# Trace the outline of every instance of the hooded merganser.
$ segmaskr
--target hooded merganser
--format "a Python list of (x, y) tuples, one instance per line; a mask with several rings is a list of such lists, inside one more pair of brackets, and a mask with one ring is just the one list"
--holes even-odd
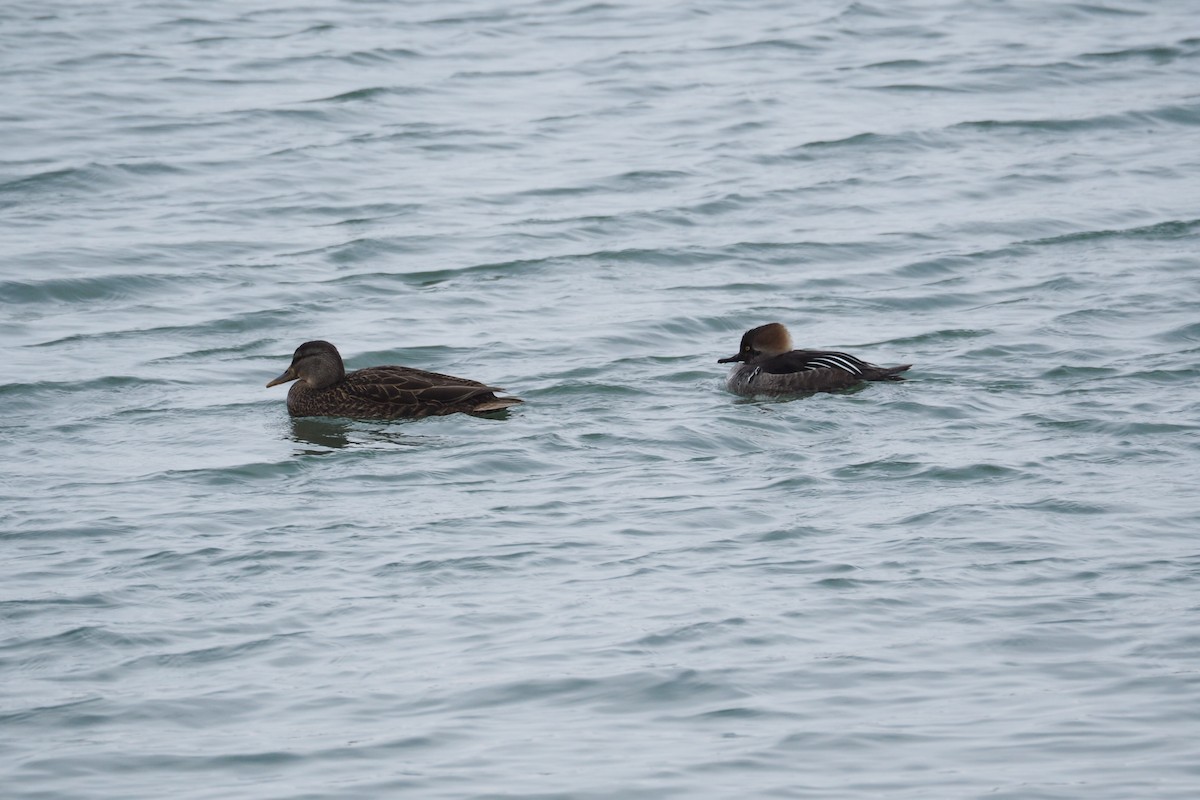
[(904, 381), (899, 374), (909, 369), (911, 364), (892, 367), (880, 367), (848, 354), (834, 351), (794, 350), (789, 332), (782, 323), (771, 323), (750, 330), (743, 335), (738, 353), (731, 357), (719, 359), (718, 363), (742, 362), (732, 368), (726, 380), (727, 390), (743, 396), (792, 394), (847, 389), (863, 381)]

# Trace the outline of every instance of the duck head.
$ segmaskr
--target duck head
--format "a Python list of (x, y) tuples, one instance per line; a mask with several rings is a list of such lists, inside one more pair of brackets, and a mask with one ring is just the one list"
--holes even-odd
[(329, 342), (317, 340), (307, 342), (298, 347), (294, 353), (292, 362), (286, 371), (266, 384), (270, 387), (298, 379), (313, 389), (322, 389), (340, 382), (345, 376), (344, 364), (338, 350)]
[(738, 353), (731, 357), (718, 359), (718, 363), (743, 362), (748, 362), (761, 356), (772, 356), (791, 351), (793, 347), (790, 335), (786, 327), (780, 323), (770, 323), (747, 331), (742, 338)]

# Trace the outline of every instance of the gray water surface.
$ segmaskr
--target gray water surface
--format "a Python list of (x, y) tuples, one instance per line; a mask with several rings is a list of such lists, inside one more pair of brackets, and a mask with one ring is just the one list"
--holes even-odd
[[(0, 334), (5, 360), (0, 392), (0, 785), (5, 798), (866, 798), (1195, 798), (1199, 792), (1200, 438), (1200, 21), (1193, 2), (649, 2), (49, 2), (0, 8)], [(396, 362), (502, 385), (527, 401), (500, 421), (458, 416), (392, 423), (287, 417), (283, 387), (265, 388), (303, 340), (334, 341), (352, 368)], [(908, 382), (774, 402), (729, 396), (719, 364), (750, 326), (786, 322), (800, 346), (841, 349), (881, 364), (914, 363)]]

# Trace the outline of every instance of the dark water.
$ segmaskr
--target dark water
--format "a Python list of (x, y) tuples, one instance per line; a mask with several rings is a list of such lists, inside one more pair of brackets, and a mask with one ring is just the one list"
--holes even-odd
[[(0, 795), (27, 798), (1192, 798), (1200, 791), (1198, 415), (1200, 411), (1200, 21), (1193, 2), (610, 3), (11, 2), (0, 9), (0, 333), (6, 368), (0, 386)], [(331, 339), (354, 367), (398, 362), (502, 385), (528, 402), (503, 420), (446, 417), (401, 424), (287, 418), (283, 388), (265, 389), (302, 340)], [(720, 365), (747, 327), (785, 321), (801, 346), (844, 349), (881, 364), (914, 363), (910, 382), (782, 402), (745, 401), (724, 393)]]

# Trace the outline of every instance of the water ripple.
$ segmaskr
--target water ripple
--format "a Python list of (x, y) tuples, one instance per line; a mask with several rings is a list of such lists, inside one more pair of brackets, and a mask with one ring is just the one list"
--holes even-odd
[[(0, 703), (8, 739), (0, 750), (6, 797), (722, 797), (1191, 797), (1195, 635), (1187, 625), (1200, 570), (1195, 547), (1196, 376), (1197, 38), (1190, 4), (898, 4), (753, 0), (729, 8), (557, 1), (520, 5), (208, 3), (201, 12), (156, 2), (126, 9), (53, 1), (5, 5), (0, 40), (12, 80), (0, 127), (5, 377), (1, 382), (0, 539), (6, 546), (0, 603)], [(265, 389), (301, 341), (334, 340), (352, 368), (391, 362), (497, 382), (527, 401), (502, 420), (447, 417), (391, 422), (288, 418), (282, 388)], [(913, 366), (910, 381), (797, 399), (732, 398), (717, 363), (751, 326), (785, 321), (800, 345)]]

